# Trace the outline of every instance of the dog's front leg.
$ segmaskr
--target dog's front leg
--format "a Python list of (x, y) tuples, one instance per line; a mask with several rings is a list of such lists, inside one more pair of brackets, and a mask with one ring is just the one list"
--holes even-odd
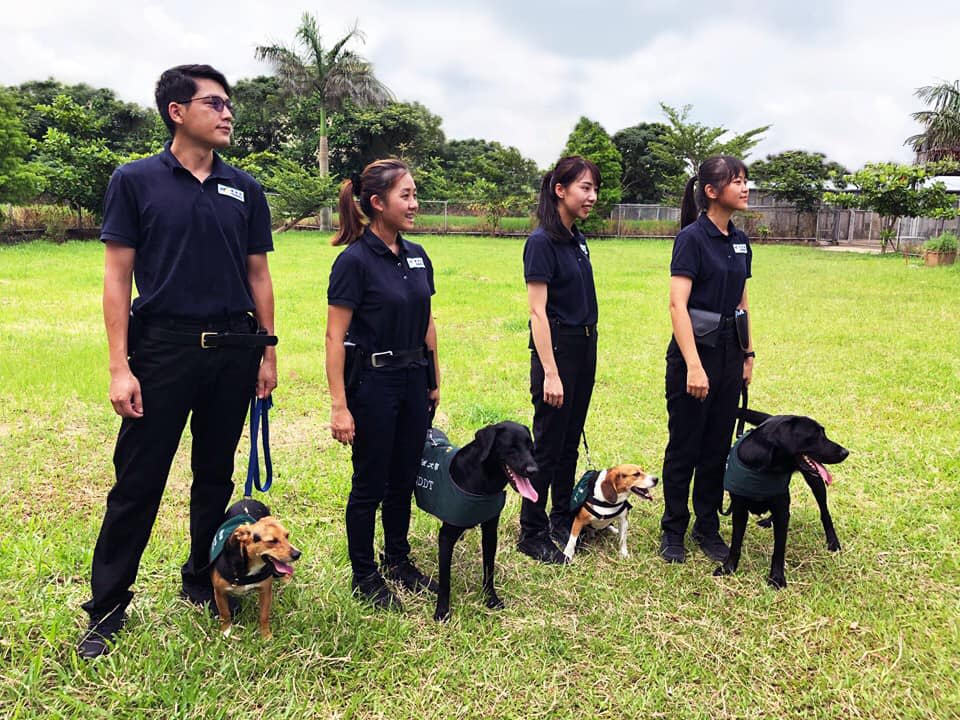
[(714, 576), (730, 575), (736, 572), (740, 560), (745, 532), (748, 521), (748, 508), (746, 503), (735, 495), (731, 495), (732, 515), (732, 532), (730, 550), (724, 563), (715, 569)]
[(586, 522), (581, 515), (583, 511), (581, 510), (575, 517), (572, 524), (569, 538), (563, 551), (568, 560), (572, 560), (574, 555), (579, 536)]
[(777, 500), (772, 509), (774, 537), (774, 547), (768, 584), (775, 589), (781, 589), (787, 586), (785, 578), (785, 553), (790, 513), (789, 509), (791, 496), (787, 493)]
[(452, 525), (444, 522), (440, 528), (438, 540), (439, 588), (437, 602), (434, 617), (435, 621), (444, 621), (448, 619), (450, 614), (450, 578), (453, 550), (456, 543), (466, 529)]
[(225, 587), (226, 581), (219, 577), (217, 572), (212, 579), (214, 599), (219, 614), (220, 631), (225, 637), (230, 635), (232, 624), (232, 615), (230, 609)]
[(273, 578), (268, 578), (261, 583), (259, 587), (259, 631), (262, 638), (266, 640), (272, 639), (272, 633), (269, 626), (269, 620), (271, 609), (273, 594)]
[(499, 514), (482, 524), (482, 535), (483, 579), (483, 589), (486, 599), (486, 606), (491, 609), (504, 609), (504, 603), (498, 596), (495, 589), (494, 580), (495, 560), (497, 548)]
[(626, 509), (621, 515), (619, 519), (619, 530), (620, 546), (619, 550), (622, 557), (628, 557), (627, 540), (628, 518), (628, 514)]
[(814, 496), (819, 508), (821, 521), (824, 529), (828, 550), (835, 552), (839, 551), (841, 548), (827, 505), (827, 496), (826, 485), (818, 475), (815, 479), (809, 478), (805, 472), (803, 476)]

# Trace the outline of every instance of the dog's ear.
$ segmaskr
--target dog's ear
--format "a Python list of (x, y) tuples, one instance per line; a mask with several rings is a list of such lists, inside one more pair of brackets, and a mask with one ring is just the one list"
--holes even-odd
[(475, 434), (474, 442), (477, 448), (477, 462), (483, 462), (487, 460), (494, 444), (499, 429), (498, 425), (490, 425), (479, 429)]
[(600, 485), (600, 489), (605, 501), (611, 503), (617, 499), (618, 494), (616, 488), (616, 480), (619, 479), (619, 473), (615, 470), (608, 471)]
[(252, 534), (249, 523), (238, 527), (231, 536), (230, 541), (240, 545), (247, 545), (251, 540)]

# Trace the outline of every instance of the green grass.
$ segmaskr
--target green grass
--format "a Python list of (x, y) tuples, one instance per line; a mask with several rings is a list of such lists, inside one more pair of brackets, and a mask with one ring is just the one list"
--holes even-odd
[[(279, 235), (272, 263), (277, 297), (281, 382), (271, 423), (276, 484), (267, 499), (305, 552), (293, 581), (274, 604), (274, 641), (259, 641), (252, 602), (243, 608), (233, 637), (221, 639), (214, 622), (176, 599), (187, 536), (189, 441), (183, 441), (135, 588), (130, 622), (113, 654), (86, 665), (72, 651), (84, 621), (79, 606), (88, 596), (89, 564), (112, 474), (111, 454), (118, 423), (107, 402), (106, 348), (99, 312), (103, 252), (97, 242), (0, 247), (0, 491), (5, 520), (0, 538), (0, 579), (9, 599), (0, 624), (0, 702), (4, 717), (638, 718), (949, 718), (960, 714), (957, 661), (960, 656), (960, 321), (957, 310), (960, 267), (925, 269), (898, 259), (765, 245), (756, 247), (750, 288), (758, 357), (751, 402), (758, 410), (812, 414), (852, 451), (828, 494), (844, 551), (826, 552), (813, 498), (797, 480), (787, 558), (788, 589), (778, 593), (764, 586), (772, 536), (751, 523), (739, 574), (715, 580), (712, 565), (696, 552), (684, 566), (666, 566), (656, 558), (660, 504), (639, 504), (631, 514), (630, 558), (620, 560), (612, 537), (583, 548), (571, 568), (538, 567), (515, 551), (519, 501), (512, 493), (502, 518), (497, 584), (508, 608), (495, 613), (482, 608), (478, 532), (470, 531), (454, 552), (453, 621), (435, 625), (430, 598), (404, 597), (406, 614), (377, 615), (352, 600), (342, 518), (349, 485), (349, 452), (330, 440), (322, 354), (328, 270), (337, 251), (318, 233)], [(530, 423), (525, 299), (519, 238), (422, 237), (437, 269), (435, 307), (444, 375), (439, 422), (462, 445), (482, 423), (507, 418)], [(666, 308), (670, 242), (616, 240), (592, 244), (601, 311), (599, 372), (587, 431), (597, 464), (632, 461), (658, 472), (666, 437), (662, 360), (670, 331)], [(425, 569), (435, 570), (437, 521), (415, 510), (410, 533), (415, 557)], [(242, 479), (246, 439), (238, 450), (238, 483)]]

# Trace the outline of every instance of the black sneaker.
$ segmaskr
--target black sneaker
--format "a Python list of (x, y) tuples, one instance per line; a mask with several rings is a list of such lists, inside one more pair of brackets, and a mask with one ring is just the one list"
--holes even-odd
[(408, 591), (416, 593), (427, 590), (436, 594), (440, 590), (437, 582), (420, 571), (408, 557), (397, 563), (389, 564), (382, 553), (380, 557), (382, 572), (386, 578), (399, 584)]
[(663, 534), (661, 540), (659, 553), (664, 562), (671, 564), (677, 564), (684, 563), (685, 559), (685, 550), (682, 538)]
[(570, 561), (556, 546), (548, 535), (537, 535), (523, 538), (518, 541), (517, 546), (518, 551), (544, 564), (566, 564)]
[(86, 630), (79, 641), (77, 649), (78, 654), (82, 659), (91, 660), (108, 653), (112, 646), (116, 635), (123, 627), (128, 617), (119, 607), (117, 610), (108, 614), (96, 621), (91, 619)]
[(367, 576), (361, 579), (353, 578), (351, 584), (352, 590), (354, 595), (365, 600), (373, 605), (377, 610), (394, 610), (399, 612), (403, 610), (401, 602), (387, 586), (379, 572), (375, 570)]
[(690, 534), (692, 538), (708, 558), (715, 562), (721, 562), (725, 561), (729, 553), (729, 547), (717, 532), (703, 535), (695, 531)]

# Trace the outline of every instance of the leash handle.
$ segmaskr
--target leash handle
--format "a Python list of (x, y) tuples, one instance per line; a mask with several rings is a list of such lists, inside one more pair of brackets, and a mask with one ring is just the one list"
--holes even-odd
[(748, 387), (745, 381), (742, 385), (741, 395), (742, 397), (742, 411), (744, 412), (739, 413), (739, 417), (736, 428), (736, 437), (739, 438), (744, 434), (746, 419), (746, 412), (748, 409)]
[[(273, 405), (271, 396), (262, 399), (252, 396), (250, 406), (250, 427), (251, 447), (249, 457), (247, 476), (245, 484), (244, 497), (251, 497), (254, 485), (259, 492), (266, 492), (271, 487), (273, 477), (269, 441), (269, 418), (268, 411)], [(265, 472), (265, 481), (261, 485), (257, 444), (261, 419), (262, 417), (262, 437)]]

